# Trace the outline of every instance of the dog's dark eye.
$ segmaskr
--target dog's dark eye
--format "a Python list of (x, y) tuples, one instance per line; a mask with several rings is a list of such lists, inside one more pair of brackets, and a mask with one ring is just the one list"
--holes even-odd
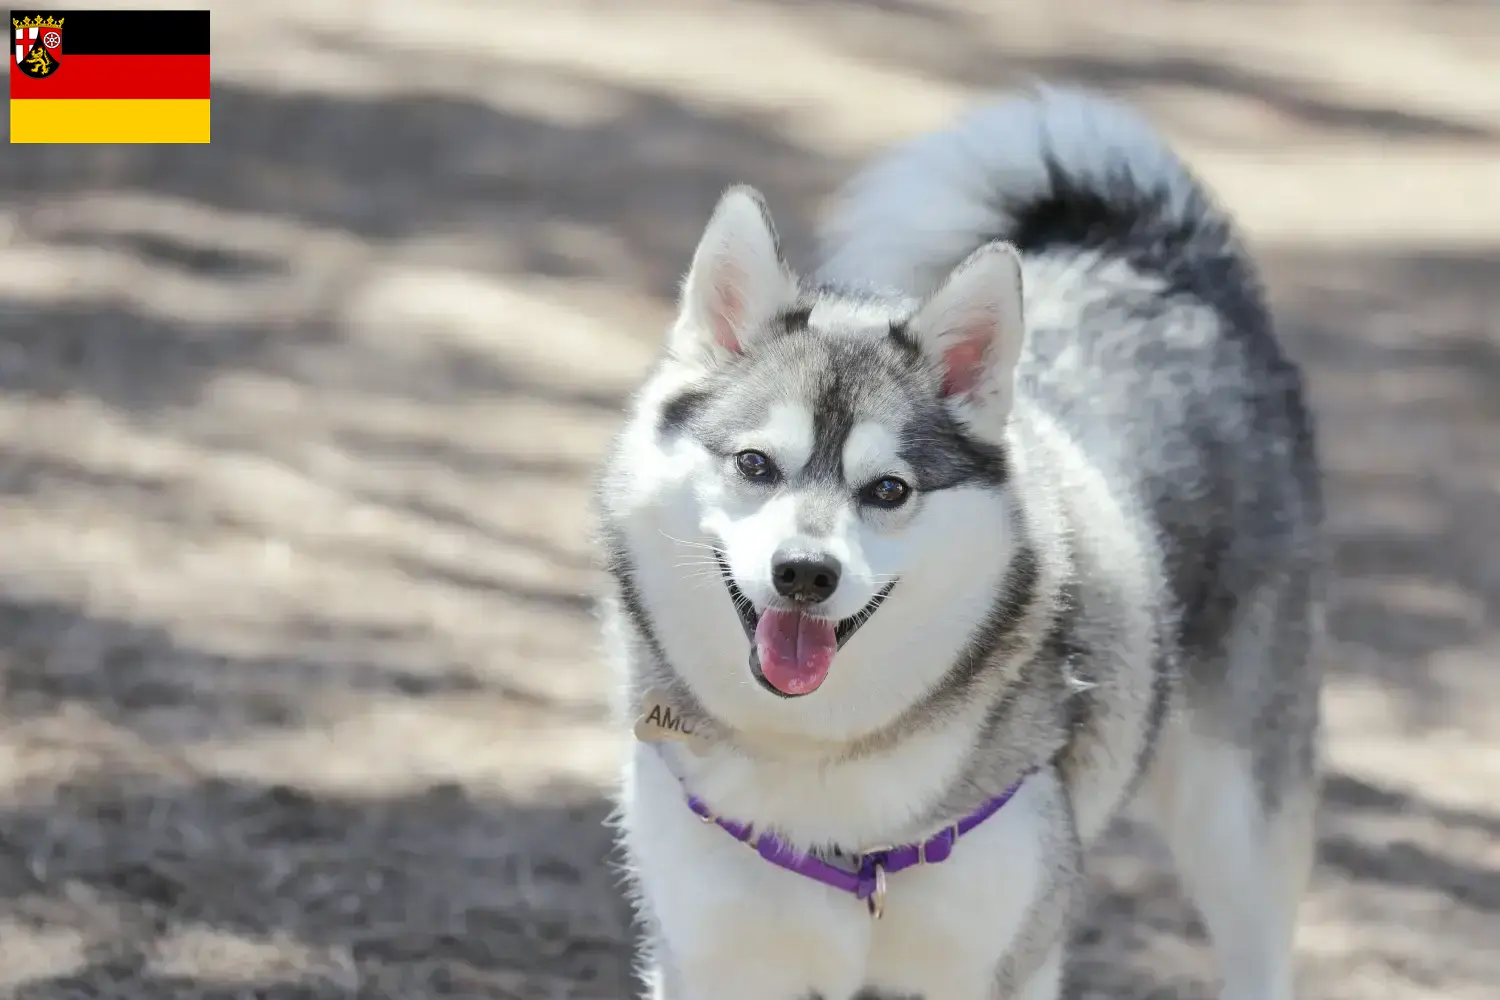
[(736, 469), (747, 479), (762, 482), (773, 481), (777, 476), (777, 469), (770, 459), (762, 453), (754, 450), (746, 450), (736, 454), (735, 459)]
[(861, 500), (868, 505), (885, 508), (896, 508), (906, 502), (910, 494), (910, 488), (906, 482), (894, 477), (883, 477), (868, 484), (861, 492)]

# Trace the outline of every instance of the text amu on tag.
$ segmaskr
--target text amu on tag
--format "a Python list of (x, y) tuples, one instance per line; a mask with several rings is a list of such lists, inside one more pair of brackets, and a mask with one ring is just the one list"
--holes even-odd
[(635, 723), (634, 732), (637, 739), (646, 742), (674, 741), (683, 743), (696, 752), (706, 744), (705, 738), (697, 730), (696, 721), (691, 714), (685, 712), (660, 691), (649, 691), (642, 699), (642, 710)]

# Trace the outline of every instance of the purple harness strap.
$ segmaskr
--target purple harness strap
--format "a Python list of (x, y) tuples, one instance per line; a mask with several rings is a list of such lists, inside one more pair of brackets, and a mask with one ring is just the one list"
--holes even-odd
[(1024, 777), (998, 796), (992, 798), (961, 820), (921, 843), (877, 849), (855, 856), (857, 868), (845, 869), (808, 853), (797, 851), (771, 833), (755, 836), (753, 826), (718, 817), (697, 796), (687, 796), (688, 807), (706, 823), (713, 823), (741, 842), (755, 849), (761, 858), (779, 867), (848, 893), (866, 902), (872, 915), (878, 919), (883, 911), (886, 876), (914, 866), (940, 863), (950, 856), (959, 838), (975, 828), (999, 811), (1018, 792)]

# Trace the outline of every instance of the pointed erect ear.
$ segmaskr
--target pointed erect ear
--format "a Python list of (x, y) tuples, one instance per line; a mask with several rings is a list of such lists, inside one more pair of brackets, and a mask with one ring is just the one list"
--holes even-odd
[(999, 241), (981, 247), (955, 268), (932, 296), (917, 311), (907, 326), (929, 356), (940, 365), (943, 376), (943, 394), (998, 419), (1001, 427), (1010, 407), (1014, 372), (1024, 340), (1024, 321), (1020, 256), (1012, 247)]
[(724, 193), (704, 231), (683, 284), (678, 315), (669, 339), (672, 353), (685, 362), (707, 364), (740, 353), (763, 325), (796, 300), (798, 283), (782, 259), (778, 237), (764, 198), (753, 187), (735, 186)]

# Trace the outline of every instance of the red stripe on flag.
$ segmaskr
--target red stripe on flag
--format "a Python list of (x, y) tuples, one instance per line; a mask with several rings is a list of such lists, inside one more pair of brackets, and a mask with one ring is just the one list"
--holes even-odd
[(15, 99), (208, 99), (210, 95), (210, 56), (203, 55), (68, 55), (64, 45), (59, 67), (48, 78), (36, 79), (22, 73), (11, 54), (9, 76), (9, 97)]

